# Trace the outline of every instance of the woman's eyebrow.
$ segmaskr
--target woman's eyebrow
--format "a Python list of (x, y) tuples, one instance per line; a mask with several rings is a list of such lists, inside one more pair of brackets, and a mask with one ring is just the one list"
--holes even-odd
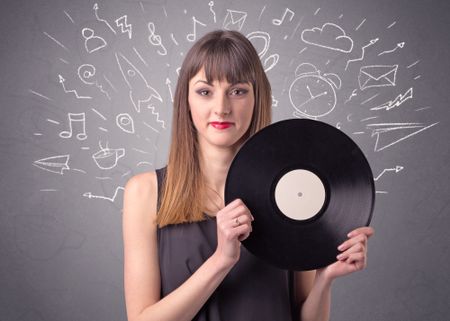
[(212, 86), (212, 83), (209, 82), (205, 80), (197, 80), (194, 84), (194, 85), (198, 83), (199, 82), (201, 82), (209, 85)]

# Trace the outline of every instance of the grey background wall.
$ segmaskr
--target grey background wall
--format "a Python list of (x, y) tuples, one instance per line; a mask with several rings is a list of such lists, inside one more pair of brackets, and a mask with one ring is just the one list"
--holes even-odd
[[(449, 150), (448, 110), (450, 5), (445, 1), (356, 1), (273, 0), (261, 1), (78, 1), (47, 1), (2, 0), (0, 14), (1, 113), (0, 122), (0, 321), (125, 320), (122, 267), (121, 210), (124, 184), (132, 175), (162, 166), (166, 161), (171, 122), (171, 102), (183, 56), (196, 38), (215, 28), (237, 29), (249, 37), (259, 52), (273, 87), (274, 121), (294, 117), (310, 117), (335, 125), (356, 141), (367, 156), (376, 180), (376, 204), (372, 223), (377, 235), (370, 241), (369, 266), (365, 271), (336, 281), (333, 291), (332, 320), (448, 320), (450, 288), (449, 265)], [(327, 91), (326, 95), (306, 103), (310, 97), (300, 94), (307, 84), (317, 94)]]

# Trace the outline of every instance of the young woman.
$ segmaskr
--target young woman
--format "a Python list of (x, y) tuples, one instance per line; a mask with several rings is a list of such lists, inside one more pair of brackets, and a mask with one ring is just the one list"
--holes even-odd
[(168, 320), (243, 321), (329, 320), (330, 288), (335, 278), (363, 269), (366, 265), (366, 239), (374, 233), (371, 227), (362, 227), (351, 232), (348, 239), (338, 248), (341, 252), (335, 263), (316, 271), (284, 271), (271, 266), (250, 254), (240, 243), (252, 232), (253, 215), (239, 198), (225, 206), (223, 199), (226, 176), (233, 158), (245, 140), (271, 122), (271, 89), (257, 53), (251, 43), (240, 32), (219, 30), (207, 34), (197, 41), (187, 54), (181, 68), (175, 95), (170, 153), (167, 167), (132, 177), (125, 186), (123, 217), (125, 295), (128, 321)]

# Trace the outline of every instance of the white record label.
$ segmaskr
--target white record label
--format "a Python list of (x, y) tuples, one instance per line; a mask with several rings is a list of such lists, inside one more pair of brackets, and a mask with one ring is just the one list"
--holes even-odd
[(321, 210), (324, 204), (326, 196), (325, 188), (323, 183), (317, 175), (310, 171), (302, 169), (297, 169), (288, 172), (281, 177), (276, 186), (275, 191), (275, 201), (280, 211), (289, 218), (296, 220), (306, 220), (312, 218)]

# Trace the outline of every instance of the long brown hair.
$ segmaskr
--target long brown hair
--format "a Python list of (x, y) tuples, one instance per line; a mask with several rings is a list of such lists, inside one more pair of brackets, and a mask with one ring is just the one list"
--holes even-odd
[(204, 220), (204, 206), (205, 185), (200, 166), (197, 133), (190, 116), (188, 102), (189, 82), (203, 67), (208, 82), (212, 83), (216, 79), (220, 81), (225, 79), (230, 83), (247, 82), (253, 85), (255, 104), (251, 122), (249, 128), (242, 138), (245, 140), (264, 127), (271, 123), (271, 88), (256, 50), (248, 39), (238, 31), (217, 30), (208, 33), (198, 40), (188, 52), (181, 67), (174, 98), (174, 107), (170, 150), (165, 181), (160, 189), (162, 191), (161, 202), (157, 217), (157, 224), (161, 227), (166, 225)]

